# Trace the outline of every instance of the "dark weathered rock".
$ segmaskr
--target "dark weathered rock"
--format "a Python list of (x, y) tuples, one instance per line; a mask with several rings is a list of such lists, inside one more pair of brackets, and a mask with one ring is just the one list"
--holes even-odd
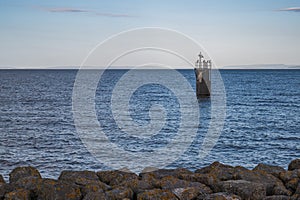
[(288, 200), (291, 198), (288, 196), (280, 195), (277, 195), (273, 196), (268, 196), (263, 199), (265, 200)]
[(103, 192), (92, 192), (88, 193), (84, 196), (83, 200), (108, 200)]
[(288, 167), (288, 170), (291, 171), (296, 169), (300, 169), (300, 159), (296, 159), (292, 161), (291, 162)]
[(99, 179), (99, 178), (95, 172), (91, 171), (62, 171), (58, 179), (59, 180), (74, 182), (75, 182), (79, 179), (88, 180), (93, 180), (98, 181)]
[(212, 170), (211, 171), (209, 174), (214, 175), (218, 180), (223, 181), (229, 180), (233, 180), (235, 172), (238, 171), (234, 168), (216, 168)]
[(197, 197), (197, 200), (242, 200), (242, 198), (238, 196), (233, 194), (225, 193), (219, 192), (221, 193), (216, 193), (204, 195), (201, 195)]
[(266, 189), (267, 195), (290, 195), (290, 191), (287, 190), (281, 180), (272, 175), (259, 170), (254, 171), (248, 170), (239, 170), (241, 171), (237, 171), (234, 175), (234, 179), (237, 180), (244, 180), (256, 183), (259, 183), (264, 185)]
[(152, 185), (151, 181), (150, 183), (144, 180), (135, 179), (131, 179), (131, 180), (126, 181), (121, 184), (121, 186), (127, 187), (131, 189), (133, 192), (137, 194), (143, 192), (147, 190), (150, 190), (156, 188)]
[(205, 195), (203, 194), (208, 194), (212, 193), (212, 190), (210, 188), (203, 184), (199, 182), (192, 182), (184, 180), (179, 179), (172, 176), (167, 176), (161, 179), (161, 188), (170, 190), (180, 199), (191, 199), (195, 198), (200, 194)]
[(295, 194), (299, 194), (300, 196), (300, 182), (298, 182), (298, 185), (296, 189)]
[(168, 190), (155, 189), (153, 190), (149, 190), (144, 192), (137, 195), (137, 200), (178, 200), (178, 198), (172, 192)]
[[(200, 171), (205, 172), (205, 174), (196, 173), (194, 174), (183, 174), (178, 177), (185, 180), (201, 182), (207, 185), (215, 192), (219, 192), (218, 186), (219, 181), (235, 180), (244, 180), (257, 183), (261, 183), (266, 187), (267, 195), (289, 195), (292, 193), (287, 190), (281, 180), (270, 174), (262, 170), (258, 170), (259, 167), (252, 171), (240, 166), (233, 167), (216, 162)], [(260, 165), (261, 168), (268, 167)]]
[(106, 198), (112, 200), (119, 200), (127, 198), (129, 199), (133, 199), (133, 195), (134, 195), (133, 191), (129, 188), (123, 187), (117, 187), (111, 190), (106, 192)]
[(218, 182), (220, 181), (216, 175), (214, 174), (209, 173), (205, 174), (195, 173), (193, 174), (182, 174), (178, 177), (181, 179), (188, 181), (195, 182), (199, 182), (208, 186), (215, 192), (219, 191), (217, 189)]
[(156, 177), (152, 174), (148, 173), (147, 174), (143, 174), (143, 177), (142, 175), (141, 180), (152, 186), (154, 188), (159, 188), (161, 187), (160, 182), (160, 180), (155, 178)]
[(99, 181), (92, 181), (88, 184), (84, 185), (79, 185), (79, 186), (81, 190), (82, 195), (86, 195), (88, 193), (99, 192), (104, 193), (104, 192), (106, 189), (105, 184)]
[(184, 168), (178, 168), (176, 169), (159, 169), (149, 172), (144, 173), (140, 173), (140, 175), (138, 176), (143, 177), (145, 175), (151, 175), (156, 179), (162, 179), (164, 177), (169, 176), (173, 176), (178, 178), (179, 175), (184, 173), (185, 174), (190, 174), (194, 173)]
[(266, 195), (266, 189), (264, 185), (263, 184), (251, 182), (243, 180), (231, 180), (227, 181), (223, 181), (219, 183), (220, 192), (226, 192), (231, 194), (235, 194), (239, 196), (243, 199), (248, 200), (258, 200), (263, 199)]
[(300, 200), (300, 170), (296, 166), (297, 161), (293, 161), (291, 170), (287, 171), (280, 167), (273, 166), (262, 164), (257, 165), (252, 171), (240, 166), (234, 167), (215, 162), (207, 167), (197, 170), (198, 173), (194, 173), (186, 169), (181, 168), (172, 170), (168, 169), (160, 169), (153, 171), (143, 172), (138, 176), (134, 173), (119, 170), (94, 172), (90, 171), (62, 171), (58, 180), (50, 179), (42, 179), (38, 171), (32, 167), (19, 167), (13, 170), (10, 174), (10, 183), (6, 184), (0, 174), (0, 199), (17, 199), (50, 200), (54, 199), (59, 200), (66, 199), (73, 200), (77, 200), (81, 199), (88, 200), (98, 199), (102, 200), (124, 200), (143, 199), (156, 200), (164, 199), (189, 200), (212, 199), (257, 199), (276, 200), (283, 199)]
[(299, 200), (300, 199), (300, 195), (298, 194), (293, 194), (295, 195), (291, 196), (290, 200)]
[(11, 185), (15, 188), (22, 188), (28, 190), (34, 191), (34, 193), (37, 189), (37, 187), (42, 181), (42, 179), (35, 177), (24, 177), (26, 178), (22, 178), (12, 184)]
[(288, 189), (292, 192), (294, 192), (296, 189), (298, 185), (298, 183), (300, 179), (300, 169), (296, 169), (292, 171), (288, 171), (282, 172), (279, 174), (280, 178), (284, 183), (287, 189)]
[(272, 195), (288, 195), (288, 196), (292, 194), (292, 192), (284, 187), (285, 186), (280, 186), (278, 185), (274, 187), (272, 191)]
[(86, 195), (87, 193), (102, 192), (102, 193), (107, 190), (111, 189), (112, 188), (108, 185), (100, 181), (99, 178), (95, 172), (89, 171), (64, 171), (60, 174), (59, 179), (61, 181), (67, 182), (71, 184), (75, 184), (79, 186), (81, 190), (82, 195)]
[(5, 183), (5, 181), (2, 175), (0, 173), (0, 184)]
[(32, 193), (31, 191), (24, 189), (18, 189), (16, 190), (15, 190), (6, 194), (4, 200), (31, 200), (33, 198)]
[(214, 162), (210, 165), (206, 167), (196, 170), (195, 173), (199, 173), (204, 174), (209, 173), (213, 170), (217, 168), (222, 169), (234, 168), (232, 166), (223, 164), (219, 162), (215, 161), (217, 162)]
[(254, 171), (261, 170), (259, 171), (264, 171), (266, 173), (271, 174), (276, 177), (279, 178), (279, 175), (280, 173), (285, 171), (285, 169), (281, 167), (277, 166), (275, 166), (264, 164), (259, 164), (252, 170)]
[(14, 188), (11, 184), (1, 183), (0, 186), (0, 199), (3, 199), (6, 193), (8, 193), (14, 190)]
[(201, 183), (197, 182), (191, 182), (179, 179), (172, 176), (167, 176), (161, 179), (161, 188), (164, 189), (168, 189), (183, 188), (194, 187), (198, 189), (200, 193), (207, 194), (212, 193), (212, 190), (207, 186)]
[(103, 171), (97, 172), (97, 176), (99, 177), (100, 181), (105, 183), (111, 186), (115, 186), (120, 185), (125, 181), (128, 181), (134, 179), (138, 179), (138, 177), (135, 173), (131, 173), (117, 170), (112, 170), (114, 171)]
[(82, 196), (81, 195), (80, 189), (77, 185), (68, 183), (67, 182), (59, 181), (51, 179), (43, 179), (43, 181), (37, 186), (37, 190), (36, 194), (37, 196), (37, 200), (54, 200), (52, 199), (59, 200), (66, 200), (64, 199), (73, 200), (80, 200)]
[(170, 191), (174, 192), (172, 193), (176, 195), (179, 200), (190, 200), (194, 199), (198, 196), (200, 195), (204, 195), (205, 194), (200, 191), (198, 187), (188, 187), (186, 188), (175, 188)]
[(290, 189), (291, 191), (295, 191), (297, 187), (299, 182), (299, 178), (292, 178), (290, 181), (285, 184), (286, 188)]
[(218, 183), (221, 181), (234, 180), (237, 173), (248, 169), (245, 168), (240, 166), (235, 167), (228, 165), (223, 164), (218, 162), (215, 162), (210, 165), (201, 169), (197, 170), (196, 171), (195, 175), (191, 176), (186, 175), (182, 175), (180, 178), (187, 180), (188, 177), (195, 181), (200, 182), (209, 186), (214, 192), (218, 192)]
[(279, 177), (285, 184), (291, 180), (291, 179), (296, 178), (300, 178), (300, 169), (295, 169), (297, 170), (289, 171), (281, 172), (279, 175)]
[(36, 168), (29, 166), (27, 167), (18, 167), (13, 170), (9, 175), (9, 182), (11, 183), (15, 182), (20, 179), (23, 178), (28, 177), (32, 177), (41, 178), (41, 176), (39, 172)]

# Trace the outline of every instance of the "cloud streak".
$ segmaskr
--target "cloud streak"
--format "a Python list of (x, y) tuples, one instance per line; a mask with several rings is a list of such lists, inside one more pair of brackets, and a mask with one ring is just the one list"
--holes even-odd
[(300, 12), (300, 7), (289, 7), (291, 8), (286, 8), (280, 9), (277, 11), (283, 11), (296, 12)]
[(90, 12), (87, 10), (78, 9), (68, 8), (47, 8), (44, 10), (51, 12), (66, 12), (77, 13), (86, 12)]
[(129, 14), (121, 13), (109, 13), (99, 12), (92, 10), (80, 9), (65, 7), (58, 7), (54, 8), (44, 7), (34, 7), (37, 9), (42, 10), (47, 12), (60, 13), (88, 13), (93, 14), (97, 16), (107, 17), (118, 18), (127, 18), (136, 17), (134, 16)]

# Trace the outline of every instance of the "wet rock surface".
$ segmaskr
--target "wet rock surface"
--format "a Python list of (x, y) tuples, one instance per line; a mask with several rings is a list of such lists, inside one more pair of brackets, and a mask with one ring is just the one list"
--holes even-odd
[(0, 200), (69, 200), (162, 200), (244, 200), (284, 200), (288, 199), (295, 200), (300, 200), (300, 178), (299, 159), (290, 162), (287, 170), (280, 167), (263, 164), (258, 164), (254, 169), (250, 170), (240, 166), (233, 166), (227, 165), (217, 162), (193, 172), (186, 169), (160, 169), (156, 170), (149, 168), (138, 175), (127, 171), (114, 170), (93, 172), (94, 171), (62, 171), (58, 179), (54, 179), (42, 178), (38, 170), (33, 167), (16, 167), (9, 175), (9, 180), (7, 183), (0, 174)]

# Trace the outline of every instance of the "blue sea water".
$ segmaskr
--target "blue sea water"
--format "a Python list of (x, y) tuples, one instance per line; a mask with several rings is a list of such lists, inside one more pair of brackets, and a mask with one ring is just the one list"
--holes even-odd
[[(167, 167), (171, 168), (182, 167), (194, 170), (209, 164), (214, 161), (218, 161), (232, 165), (241, 165), (251, 169), (259, 163), (278, 165), (286, 168), (291, 159), (300, 158), (300, 70), (220, 70), (226, 92), (226, 117), (223, 130), (216, 144), (210, 153), (203, 159), (199, 159), (197, 154), (207, 130), (210, 119), (210, 113), (211, 103), (210, 99), (203, 99), (199, 101), (199, 109), (201, 114), (200, 125), (195, 139), (190, 145), (183, 155)], [(75, 127), (72, 110), (72, 92), (77, 70), (0, 70), (0, 174), (7, 178), (10, 171), (18, 166), (31, 165), (37, 167), (44, 177), (57, 177), (62, 170), (96, 170), (110, 169), (106, 164), (94, 158), (79, 138)], [(166, 111), (166, 123), (159, 133), (148, 139), (137, 140), (136, 138), (123, 134), (115, 123), (110, 106), (111, 95), (116, 83), (127, 70), (108, 70), (103, 75), (96, 91), (95, 106), (98, 121), (111, 141), (127, 151), (154, 151), (159, 147), (165, 145), (178, 131), (180, 119), (179, 102), (175, 95), (167, 88), (157, 84), (148, 84), (138, 88), (130, 99), (130, 117), (137, 123), (146, 123), (150, 121), (149, 110), (153, 104), (158, 104), (164, 107)], [(193, 70), (178, 70), (187, 79), (195, 91), (195, 79)], [(160, 72), (168, 80), (168, 70)], [(147, 76), (147, 70), (141, 70), (142, 76)]]

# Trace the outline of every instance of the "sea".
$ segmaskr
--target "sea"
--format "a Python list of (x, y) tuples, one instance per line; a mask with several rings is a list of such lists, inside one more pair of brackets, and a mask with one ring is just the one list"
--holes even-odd
[[(161, 166), (165, 168), (176, 168), (180, 167), (195, 170), (217, 161), (234, 166), (240, 165), (250, 169), (261, 163), (280, 166), (286, 168), (290, 161), (300, 157), (300, 70), (296, 69), (286, 70), (219, 70), (225, 90), (225, 116), (222, 128), (211, 149), (204, 157), (198, 155), (206, 135), (211, 119), (212, 98), (204, 98), (197, 101), (197, 108), (200, 114), (199, 118), (193, 119), (200, 124), (186, 129), (185, 135), (196, 130), (192, 141), (183, 144), (184, 152), (166, 165), (164, 158), (176, 153), (177, 147), (168, 146), (168, 153), (159, 153), (157, 159), (162, 161)], [(62, 170), (89, 170), (96, 171), (114, 169), (108, 161), (109, 155), (102, 159), (82, 139), (75, 122), (74, 104), (74, 86), (79, 70), (55, 70), (0, 70), (0, 173), (7, 179), (11, 171), (18, 166), (35, 166), (45, 178), (57, 178)], [(109, 151), (116, 146), (126, 152), (137, 153), (140, 157), (145, 153), (160, 151), (162, 147), (166, 146), (179, 132), (183, 116), (180, 109), (186, 105), (181, 105), (180, 99), (170, 88), (154, 82), (137, 87), (129, 96), (124, 96), (128, 102), (127, 110), (130, 114), (117, 119), (133, 122), (142, 126), (151, 123), (157, 107), (164, 110), (164, 115), (156, 121), (163, 122), (157, 133), (145, 134), (141, 138), (134, 129), (119, 127), (116, 121), (116, 116), (112, 110), (112, 96), (114, 89), (128, 70), (106, 70), (102, 75), (96, 87), (94, 99), (92, 99), (95, 114), (94, 118), (98, 121), (98, 125), (112, 146), (105, 146)], [(189, 84), (195, 93), (195, 77), (193, 69), (176, 70)], [(168, 70), (160, 70), (159, 75), (166, 81), (175, 81), (170, 79)], [(129, 166), (139, 163), (138, 157), (126, 158)], [(150, 74), (149, 70), (140, 70), (140, 77), (146, 77)], [(195, 94), (182, 92), (188, 98), (195, 99)], [(150, 166), (152, 157), (144, 158)], [(97, 72), (89, 71), (91, 76)], [(118, 100), (124, 102), (121, 95)], [(118, 104), (116, 97), (113, 103)], [(101, 140), (96, 144), (101, 146)], [(119, 162), (115, 157), (113, 162)], [(120, 160), (124, 159), (120, 154)]]

